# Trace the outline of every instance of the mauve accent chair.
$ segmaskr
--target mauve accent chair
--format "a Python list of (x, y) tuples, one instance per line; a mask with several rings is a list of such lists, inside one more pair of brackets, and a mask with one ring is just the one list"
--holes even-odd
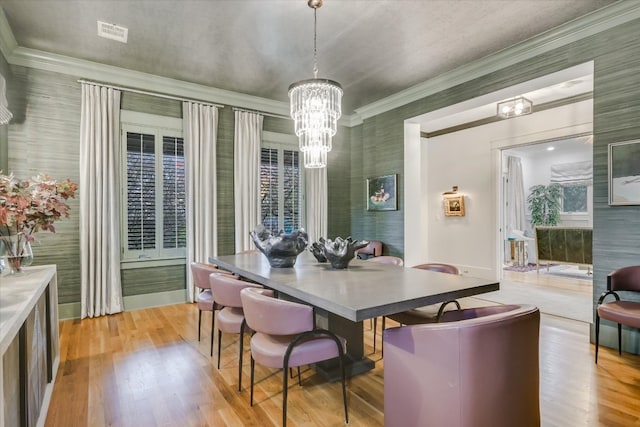
[(385, 427), (418, 427), (431, 426), (466, 427), (527, 427), (540, 425), (539, 385), (539, 336), (540, 314), (538, 308), (530, 305), (503, 305), (448, 311), (443, 314), (443, 323), (438, 323), (391, 328), (384, 331), (384, 405)]
[(355, 251), (356, 257), (360, 259), (367, 259), (373, 257), (377, 257), (382, 255), (382, 242), (373, 240), (370, 240), (368, 245), (363, 248), (359, 249)]
[[(597, 364), (598, 358), (599, 340), (600, 318), (617, 323), (618, 331), (618, 345), (619, 355), (622, 355), (622, 325), (640, 329), (640, 301), (621, 300), (618, 291), (635, 292), (640, 292), (640, 265), (621, 268), (610, 273), (607, 278), (607, 291), (602, 294), (599, 298), (596, 311), (596, 338), (595, 363)], [(605, 303), (604, 300), (609, 295), (613, 295), (616, 300)]]
[(316, 328), (314, 312), (311, 306), (283, 300), (273, 297), (273, 291), (248, 288), (240, 292), (247, 325), (256, 332), (251, 339), (251, 382), (250, 403), (253, 407), (253, 397), (255, 362), (270, 368), (283, 369), (283, 411), (282, 426), (286, 427), (288, 384), (288, 368), (298, 367), (327, 360), (338, 358), (340, 366), (345, 417), (345, 424), (348, 424), (348, 415), (344, 359), (346, 340), (327, 330)]
[(263, 286), (220, 274), (210, 274), (210, 285), (217, 302), (221, 307), (216, 313), (218, 328), (218, 335), (217, 368), (220, 368), (222, 333), (240, 334), (239, 343), (238, 384), (238, 390), (241, 391), (242, 372), (244, 337), (245, 327), (243, 306), (240, 296), (241, 291), (247, 287), (260, 288)]
[(213, 273), (217, 273), (231, 275), (232, 273), (221, 270), (215, 265), (196, 262), (192, 262), (190, 266), (194, 284), (199, 290), (196, 296), (196, 300), (198, 308), (198, 341), (200, 341), (201, 333), (201, 327), (202, 311), (208, 311), (212, 312), (211, 342), (210, 347), (210, 355), (212, 356), (213, 352), (215, 321), (215, 312), (219, 307), (214, 300), (214, 296), (210, 288), (209, 275)]

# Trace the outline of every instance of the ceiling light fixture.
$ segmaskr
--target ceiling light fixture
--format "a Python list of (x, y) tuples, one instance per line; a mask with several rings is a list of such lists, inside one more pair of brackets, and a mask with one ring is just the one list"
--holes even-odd
[(327, 166), (327, 153), (332, 149), (332, 138), (336, 133), (338, 120), (341, 116), (341, 102), (343, 91), (341, 85), (335, 81), (318, 78), (316, 39), (316, 19), (317, 9), (322, 6), (322, 0), (308, 0), (308, 6), (314, 9), (314, 57), (313, 78), (296, 82), (290, 85), (288, 93), (290, 100), (290, 114), (295, 123), (295, 133), (299, 139), (299, 147), (303, 154), (305, 168), (322, 168)]
[(518, 96), (511, 99), (501, 102), (497, 103), (497, 115), (502, 118), (506, 119), (523, 115), (530, 114), (533, 112), (532, 107), (532, 102), (526, 98), (521, 96)]

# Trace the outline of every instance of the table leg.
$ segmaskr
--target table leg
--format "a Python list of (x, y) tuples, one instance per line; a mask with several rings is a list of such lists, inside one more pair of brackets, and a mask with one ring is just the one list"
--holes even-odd
[[(318, 326), (326, 328), (347, 339), (347, 349), (345, 370), (347, 377), (353, 376), (367, 372), (373, 369), (375, 365), (374, 361), (364, 356), (363, 325), (363, 321), (354, 322), (331, 313), (320, 313), (316, 311)], [(335, 381), (340, 379), (339, 364), (337, 360), (318, 363), (314, 365), (316, 371), (328, 381)]]

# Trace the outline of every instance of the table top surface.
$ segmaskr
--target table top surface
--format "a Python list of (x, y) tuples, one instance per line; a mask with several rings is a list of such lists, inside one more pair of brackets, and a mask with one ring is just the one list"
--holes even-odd
[(460, 298), (498, 290), (499, 283), (488, 279), (466, 276), (462, 276), (383, 264), (356, 259), (352, 260), (347, 269), (340, 270), (332, 269), (329, 263), (318, 263), (309, 252), (305, 251), (299, 255), (294, 268), (271, 268), (264, 254), (256, 253), (210, 257), (209, 262), (278, 291), (332, 313), (353, 321), (358, 321)]

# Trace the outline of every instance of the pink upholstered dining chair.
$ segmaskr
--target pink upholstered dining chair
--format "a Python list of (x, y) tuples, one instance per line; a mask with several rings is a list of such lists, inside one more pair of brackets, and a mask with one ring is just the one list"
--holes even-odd
[[(403, 266), (405, 264), (401, 258), (393, 256), (380, 256), (376, 257), (367, 259), (368, 262), (372, 262), (393, 265), (399, 266)], [(377, 317), (373, 319), (373, 350), (375, 354), (376, 348), (377, 323)], [(383, 329), (384, 331), (384, 326), (385, 318), (382, 318)]]
[[(438, 322), (446, 307), (450, 305), (455, 305), (457, 309), (462, 308), (457, 300), (450, 300), (438, 305), (427, 306), (385, 316), (403, 325), (409, 325), (429, 323), (433, 323)], [(444, 273), (456, 275), (459, 275), (459, 269), (454, 265), (439, 263), (426, 263), (411, 267), (413, 268)], [(383, 319), (383, 331), (385, 328), (384, 317)]]
[(348, 425), (348, 415), (344, 361), (346, 340), (325, 329), (319, 329), (315, 327), (313, 308), (306, 305), (274, 298), (272, 291), (247, 288), (240, 292), (247, 325), (256, 332), (251, 339), (251, 383), (250, 402), (253, 407), (253, 397), (255, 362), (270, 368), (283, 369), (283, 413), (282, 426), (286, 426), (288, 382), (288, 370), (293, 367), (297, 367), (331, 359), (338, 358), (340, 363), (345, 420)]
[(226, 333), (239, 334), (238, 390), (241, 391), (242, 370), (244, 335), (245, 330), (244, 323), (244, 313), (240, 293), (243, 289), (248, 287), (257, 288), (263, 288), (260, 285), (240, 280), (226, 275), (216, 274), (212, 274), (209, 276), (211, 289), (220, 308), (216, 313), (218, 333), (217, 368), (220, 368), (222, 332)]
[(363, 248), (359, 249), (355, 251), (357, 258), (366, 259), (373, 257), (377, 257), (382, 255), (382, 242), (373, 240), (369, 241), (368, 245)]
[[(596, 329), (595, 333), (596, 337), (595, 362), (597, 364), (598, 358), (600, 323), (600, 318), (617, 323), (618, 333), (618, 344), (619, 356), (622, 352), (622, 325), (640, 329), (640, 302), (636, 301), (622, 300), (617, 291), (640, 292), (640, 265), (621, 268), (609, 274), (607, 278), (607, 291), (602, 294), (599, 298), (596, 313)], [(611, 294), (616, 300), (604, 303), (605, 298)]]
[(212, 356), (213, 350), (215, 323), (215, 312), (218, 308), (210, 288), (209, 275), (213, 273), (217, 273), (231, 275), (231, 273), (219, 269), (215, 265), (196, 262), (192, 262), (190, 265), (194, 285), (200, 290), (196, 296), (196, 300), (198, 308), (198, 341), (200, 341), (201, 335), (201, 323), (203, 311), (210, 311), (212, 314), (211, 340), (210, 349), (210, 355)]
[(539, 333), (540, 313), (536, 307), (528, 305), (504, 305), (449, 311), (443, 314), (443, 323), (406, 326), (384, 330), (384, 413), (386, 426), (448, 426), (455, 427), (478, 426), (507, 427), (515, 426), (536, 427), (540, 425), (539, 386)]
[(379, 256), (371, 258), (370, 258), (366, 261), (370, 262), (374, 262), (379, 263), (399, 266), (403, 266), (404, 264), (403, 260), (401, 258), (393, 256)]

